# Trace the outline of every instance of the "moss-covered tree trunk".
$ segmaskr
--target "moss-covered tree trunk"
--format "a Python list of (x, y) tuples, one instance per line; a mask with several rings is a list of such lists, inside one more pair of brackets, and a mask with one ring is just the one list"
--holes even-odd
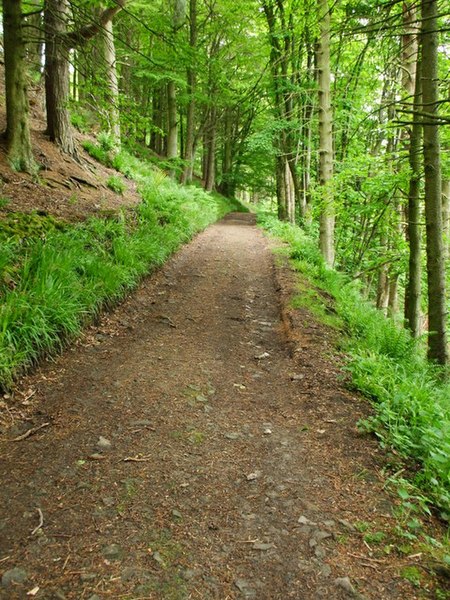
[(22, 23), (22, 2), (17, 0), (3, 0), (4, 57), (5, 63), (5, 76), (7, 121), (6, 132), (8, 161), (16, 170), (28, 172), (32, 172), (34, 168), (29, 123), (29, 106), (27, 92), (27, 79), (25, 65), (25, 47)]
[(437, 62), (439, 41), (437, 16), (438, 10), (437, 0), (422, 0), (422, 112), (426, 113), (423, 124), (425, 183), (425, 209), (427, 242), (428, 308), (429, 336), (428, 341), (428, 355), (430, 359), (444, 366), (448, 360), (446, 321), (446, 304), (445, 271), (443, 239), (442, 197), (439, 128), (437, 121), (439, 101), (438, 90), (438, 73)]

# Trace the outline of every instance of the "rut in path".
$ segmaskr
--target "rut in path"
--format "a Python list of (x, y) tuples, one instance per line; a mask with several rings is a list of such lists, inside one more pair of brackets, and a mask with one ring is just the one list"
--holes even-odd
[[(231, 215), (196, 238), (100, 325), (86, 341), (23, 383), (36, 391), (33, 427), (49, 421), (50, 425), (18, 443), (1, 443), (0, 538), (0, 567), (7, 576), (15, 567), (26, 581), (0, 588), (0, 598), (25, 598), (29, 590), (38, 587), (37, 599), (172, 598), (342, 599), (362, 593), (365, 598), (416, 598), (414, 590), (381, 563), (359, 560), (366, 549), (352, 523), (377, 516), (389, 518), (389, 501), (375, 475), (378, 449), (373, 441), (358, 437), (354, 425), (364, 406), (337, 383), (337, 367), (323, 355), (327, 348), (326, 331), (307, 321), (293, 359), (280, 318), (280, 297), (272, 254), (250, 215)], [(364, 468), (372, 477), (355, 477)]]

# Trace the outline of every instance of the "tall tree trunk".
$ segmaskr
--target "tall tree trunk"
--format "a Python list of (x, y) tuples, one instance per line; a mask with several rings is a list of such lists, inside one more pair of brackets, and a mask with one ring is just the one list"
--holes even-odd
[(287, 208), (286, 187), (286, 183), (285, 179), (286, 169), (285, 161), (283, 156), (276, 156), (276, 186), (277, 198), (278, 218), (281, 220), (287, 220), (288, 212)]
[(167, 119), (168, 123), (167, 136), (167, 157), (169, 160), (178, 158), (178, 122), (177, 103), (176, 86), (174, 81), (169, 80), (167, 84)]
[[(192, 182), (195, 156), (195, 127), (196, 105), (195, 99), (196, 81), (196, 72), (194, 66), (191, 64), (187, 70), (187, 91), (189, 99), (187, 108), (186, 123), (186, 140), (184, 156), (185, 166), (181, 178), (182, 183)], [(189, 43), (192, 53), (192, 61), (197, 44), (198, 33), (197, 26), (197, 0), (190, 0), (189, 9)]]
[(224, 123), (223, 158), (222, 161), (222, 182), (220, 188), (220, 192), (227, 197), (231, 197), (232, 182), (233, 156), (233, 138), (232, 134), (233, 124), (233, 113), (229, 107), (225, 110)]
[(217, 111), (216, 106), (212, 106), (210, 114), (210, 121), (208, 129), (207, 138), (206, 166), (205, 189), (207, 191), (213, 191), (215, 184), (215, 164), (216, 156), (215, 158), (216, 142), (216, 129), (217, 125), (216, 121)]
[(438, 24), (437, 20), (438, 8), (437, 0), (422, 0), (422, 92), (423, 112), (427, 114), (423, 121), (425, 185), (425, 210), (427, 241), (428, 311), (429, 332), (428, 343), (428, 355), (430, 359), (442, 365), (446, 364), (448, 360), (446, 321), (446, 305), (445, 270), (443, 240), (442, 199), (439, 130), (435, 121), (438, 115), (438, 71), (437, 67), (438, 45)]
[(7, 122), (6, 133), (8, 161), (18, 171), (32, 172), (35, 167), (32, 152), (29, 123), (29, 106), (27, 92), (27, 85), (25, 65), (25, 47), (22, 23), (22, 2), (15, 0), (3, 0), (3, 19), (4, 41), (6, 103)]
[(296, 191), (295, 179), (292, 174), (291, 166), (289, 160), (286, 160), (285, 167), (285, 175), (286, 195), (287, 217), (289, 222), (293, 224), (295, 223)]
[(112, 19), (106, 23), (103, 31), (104, 41), (104, 60), (106, 69), (107, 91), (108, 114), (109, 124), (109, 131), (115, 148), (119, 150), (121, 143), (120, 116), (119, 103), (119, 90), (116, 63), (116, 55)]
[(64, 42), (67, 31), (67, 25), (69, 8), (67, 0), (46, 0), (45, 17), (45, 42), (46, 46), (45, 61), (45, 84), (46, 98), (47, 132), (51, 141), (55, 142), (63, 151), (72, 156), (76, 156), (76, 149), (67, 105), (69, 100), (69, 49)]
[(443, 223), (444, 247), (444, 253), (445, 259), (449, 259), (450, 249), (450, 179), (442, 179), (442, 201)]
[(152, 121), (154, 128), (151, 134), (150, 141), (150, 146), (153, 151), (160, 156), (162, 156), (164, 152), (162, 131), (164, 130), (164, 124), (163, 120), (165, 95), (162, 87), (160, 87), (153, 89), (152, 96)]
[[(411, 130), (409, 146), (409, 162), (411, 173), (409, 183), (407, 217), (407, 238), (409, 245), (409, 258), (407, 282), (405, 290), (405, 321), (414, 338), (421, 334), (421, 270), (421, 227), (420, 223), (421, 213), (420, 187), (421, 171), (421, 158), (420, 160), (422, 130), (419, 117), (415, 115)], [(414, 111), (420, 110), (421, 104), (421, 60), (418, 55), (414, 96)]]
[(334, 237), (335, 217), (333, 195), (331, 184), (333, 176), (333, 148), (331, 94), (330, 87), (331, 78), (330, 65), (330, 31), (331, 21), (328, 0), (318, 0), (320, 27), (320, 35), (317, 47), (317, 60), (319, 103), (319, 181), (323, 190), (322, 201), (322, 207), (320, 215), (320, 235), (319, 239), (320, 249), (326, 264), (330, 267), (334, 264)]

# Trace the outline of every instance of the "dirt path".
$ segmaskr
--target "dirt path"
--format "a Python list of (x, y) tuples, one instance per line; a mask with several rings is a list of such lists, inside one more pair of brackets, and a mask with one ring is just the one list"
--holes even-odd
[[(327, 356), (327, 331), (310, 321), (304, 323), (294, 354), (281, 319), (280, 302), (292, 282), (283, 270), (276, 275), (271, 252), (249, 215), (232, 215), (197, 237), (77, 347), (26, 381), (21, 394), (34, 390), (32, 420), (20, 423), (7, 433), (8, 440), (44, 423), (50, 424), (19, 442), (1, 442), (0, 488), (0, 569), (4, 574), (0, 598), (91, 599), (121, 598), (202, 599), (341, 599), (352, 597), (382, 599), (419, 597), (385, 558), (371, 554), (354, 523), (377, 521), (381, 527), (391, 525), (391, 504), (376, 473), (381, 459), (375, 442), (356, 433), (355, 421), (367, 409), (338, 383), (336, 364)], [(8, 579), (27, 580), (9, 585)], [(36, 596), (25, 595), (38, 586)]]

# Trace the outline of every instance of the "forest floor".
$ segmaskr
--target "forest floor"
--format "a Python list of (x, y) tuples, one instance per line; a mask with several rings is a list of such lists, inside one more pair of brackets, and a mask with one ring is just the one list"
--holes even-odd
[(359, 433), (355, 423), (371, 411), (366, 401), (346, 389), (334, 343), (335, 333), (314, 320), (306, 309), (292, 309), (289, 302), (296, 289), (295, 277), (281, 259), (274, 259), (271, 244), (255, 226), (253, 215), (231, 214), (184, 246), (160, 271), (145, 280), (135, 293), (88, 331), (75, 346), (22, 381), (14, 393), (15, 406), (0, 443), (0, 571), (3, 575), (0, 598), (75, 599), (258, 599), (406, 599), (438, 597), (431, 591), (410, 583), (421, 556), (382, 551), (394, 537), (396, 499), (388, 493), (381, 471), (389, 459), (373, 437)]

